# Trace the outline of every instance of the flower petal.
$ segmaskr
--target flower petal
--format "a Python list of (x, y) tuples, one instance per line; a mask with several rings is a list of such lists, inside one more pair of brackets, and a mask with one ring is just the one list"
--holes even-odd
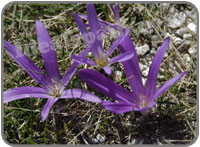
[(80, 31), (82, 35), (84, 34), (88, 34), (88, 32), (86, 28), (86, 26), (82, 21), (80, 18), (76, 13), (77, 12), (73, 12), (73, 16)]
[(101, 105), (108, 110), (116, 114), (119, 114), (132, 111), (134, 106), (133, 104), (129, 103), (117, 103), (106, 101), (102, 101)]
[(53, 45), (51, 41), (50, 37), (44, 25), (38, 19), (36, 22), (36, 30), (38, 43), (40, 51), (41, 54), (44, 61), (45, 67), (47, 74), (48, 77), (52, 79), (53, 78), (61, 79), (60, 78), (60, 72), (58, 66), (57, 60)]
[(131, 57), (132, 59), (134, 55), (132, 51), (128, 51), (124, 53), (122, 53), (119, 55), (114, 57), (109, 60), (109, 64), (112, 64), (118, 62), (123, 62), (131, 59)]
[[(111, 23), (107, 22), (100, 19), (98, 19), (101, 27), (102, 27), (106, 28), (111, 27), (118, 30), (123, 30), (123, 26), (122, 28), (121, 26), (117, 24), (118, 25)], [(88, 20), (88, 17), (87, 16), (82, 14), (78, 14), (82, 19), (87, 20)]]
[(88, 30), (86, 28), (86, 24), (84, 24), (78, 15), (74, 12), (73, 11), (73, 16), (79, 29), (81, 33), (84, 38), (84, 39), (89, 45), (90, 41), (89, 43), (89, 37), (88, 39), (89, 35)]
[[(80, 64), (77, 62), (73, 62), (72, 64), (66, 72), (61, 80), (61, 82), (65, 85), (67, 85), (69, 81), (70, 79), (71, 81), (71, 79), (77, 70), (77, 68), (78, 68)], [(86, 55), (88, 52), (90, 48), (89, 47), (85, 49), (80, 55), (82, 57), (86, 56)]]
[(159, 87), (155, 93), (151, 98), (156, 100), (159, 96), (169, 88), (176, 82), (186, 74), (188, 73), (188, 71), (184, 71), (186, 72), (183, 72), (177, 76), (176, 76), (169, 80), (164, 84), (160, 87)]
[(95, 39), (93, 43), (89, 45), (91, 51), (96, 61), (97, 60), (99, 60), (97, 59), (104, 55), (104, 52), (102, 46), (102, 41), (98, 39)]
[(85, 57), (77, 56), (75, 55), (71, 55), (71, 58), (77, 62), (83, 64), (87, 64), (92, 66), (96, 66), (96, 63), (92, 60)]
[(46, 103), (42, 110), (41, 115), (43, 123), (46, 119), (49, 113), (51, 108), (58, 100), (58, 98), (54, 99), (56, 98), (49, 98)]
[(61, 83), (65, 84), (63, 85), (68, 85), (69, 82), (76, 72), (78, 67), (79, 67), (80, 64), (79, 63), (75, 61), (76, 62), (73, 62), (69, 68), (65, 73), (62, 79), (61, 78)]
[(103, 51), (102, 44), (100, 27), (95, 8), (93, 4), (87, 4), (87, 8), (88, 20), (91, 32), (90, 37), (90, 44), (89, 46), (91, 47), (91, 51), (96, 60), (99, 58), (97, 57), (101, 57), (101, 54), (102, 56), (104, 52)]
[(149, 98), (155, 91), (157, 81), (157, 77), (159, 70), (160, 65), (162, 61), (164, 54), (165, 53), (167, 49), (169, 44), (170, 39), (169, 37), (166, 39), (165, 40), (156, 54), (149, 69), (149, 71), (146, 84), (145, 86), (146, 92), (146, 94)]
[(109, 76), (112, 72), (112, 71), (110, 67), (108, 66), (107, 66), (103, 68), (106, 74), (107, 73)]
[(89, 69), (79, 70), (79, 77), (85, 82), (92, 88), (93, 88), (103, 94), (111, 98), (120, 102), (128, 102), (126, 103), (134, 102), (134, 100), (132, 94), (127, 90), (122, 87), (106, 77), (98, 72)]
[(44, 73), (25, 55), (17, 48), (13, 45), (10, 43), (6, 41), (4, 41), (4, 46), (8, 53), (19, 65), (20, 66), (30, 75), (33, 79), (43, 87), (44, 87), (48, 84), (45, 84), (45, 80), (44, 80), (45, 78)]
[(106, 54), (107, 57), (112, 54), (112, 53), (116, 48), (125, 38), (128, 34), (130, 30), (130, 28), (125, 29), (127, 30), (122, 31), (119, 37), (117, 38), (109, 49), (107, 53)]
[(120, 52), (122, 54), (128, 51), (132, 51), (134, 55), (130, 60), (122, 62), (124, 69), (126, 73), (126, 76), (128, 80), (134, 94), (135, 94), (136, 98), (139, 98), (140, 96), (140, 94), (145, 94), (144, 91), (144, 87), (142, 83), (141, 73), (139, 68), (138, 59), (134, 45), (130, 37), (128, 36), (122, 41), (119, 46)]
[(15, 88), (7, 90), (3, 93), (3, 102), (5, 103), (17, 100), (19, 99), (30, 98), (34, 97), (35, 98), (53, 98), (52, 96), (48, 95), (44, 89), (39, 87), (17, 87), (19, 88)]
[(97, 16), (97, 14), (95, 8), (93, 4), (87, 4), (87, 8), (88, 20), (91, 31), (92, 32), (96, 34), (99, 34), (100, 28), (99, 22)]
[(76, 99), (77, 98), (83, 100), (89, 101), (90, 102), (101, 103), (101, 99), (100, 99), (95, 95), (85, 90), (79, 89), (67, 89), (69, 90), (65, 90), (61, 96), (58, 98), (72, 98)]
[(117, 24), (120, 24), (120, 20), (119, 9), (119, 4), (116, 4), (113, 8), (112, 4), (109, 4), (112, 11), (115, 17), (115, 22), (116, 20)]

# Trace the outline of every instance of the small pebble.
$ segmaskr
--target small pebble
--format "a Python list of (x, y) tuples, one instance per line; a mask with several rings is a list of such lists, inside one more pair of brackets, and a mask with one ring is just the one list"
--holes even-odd
[(163, 11), (167, 11), (169, 9), (170, 5), (170, 3), (162, 3), (161, 6), (163, 10)]
[(189, 47), (188, 53), (191, 55), (195, 55), (197, 51), (197, 50), (194, 46), (190, 48)]
[(167, 12), (173, 14), (174, 14), (176, 10), (174, 7), (170, 7), (169, 11)]
[(183, 37), (184, 39), (188, 40), (192, 40), (192, 34), (184, 34)]
[(186, 13), (188, 17), (193, 18), (191, 19), (196, 20), (197, 19), (197, 15), (195, 10), (189, 11), (190, 10), (186, 10), (185, 13)]
[(155, 19), (158, 25), (161, 26), (163, 25), (164, 21), (159, 18), (157, 18)]
[(103, 143), (105, 141), (105, 137), (100, 134), (99, 133), (96, 137), (99, 142)]
[(196, 24), (192, 22), (188, 24), (187, 27), (192, 33), (196, 34), (196, 30), (197, 32), (196, 28)]
[(143, 28), (141, 29), (140, 30), (140, 34), (147, 35), (148, 33), (147, 29)]
[(88, 52), (88, 55), (86, 56), (91, 57), (93, 56), (92, 53), (93, 52)]
[(182, 44), (183, 40), (182, 39), (178, 37), (174, 37), (174, 41), (176, 46)]
[(168, 18), (169, 25), (168, 23), (169, 27), (173, 28), (177, 28), (182, 26), (185, 22), (187, 17), (185, 13), (183, 12), (179, 12), (181, 13), (175, 13), (173, 16), (173, 18)]
[(98, 144), (99, 143), (97, 139), (93, 138), (92, 139), (93, 143)]
[(157, 42), (160, 38), (158, 35), (152, 35), (151, 40)]
[(114, 76), (114, 80), (119, 81), (117, 80), (121, 80), (122, 74), (122, 72), (120, 71), (115, 71)]
[(188, 28), (184, 27), (183, 27), (179, 29), (178, 29), (175, 34), (181, 37), (183, 37), (184, 34), (188, 32)]
[(146, 83), (146, 79), (144, 78), (142, 78), (142, 82), (144, 86)]
[(145, 45), (137, 47), (136, 48), (137, 54), (140, 55), (146, 55), (144, 54), (148, 52), (147, 51), (151, 50), (150, 49), (148, 45), (146, 43)]
[(185, 54), (183, 57), (185, 61), (189, 63), (191, 60), (190, 56), (188, 55), (190, 54)]
[(142, 75), (146, 77), (148, 76), (149, 68), (146, 68), (143, 72), (142, 70)]

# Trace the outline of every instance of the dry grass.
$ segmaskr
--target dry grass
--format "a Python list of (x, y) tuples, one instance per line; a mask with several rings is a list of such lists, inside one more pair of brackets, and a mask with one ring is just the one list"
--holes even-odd
[[(9, 143), (18, 144), (54, 144), (92, 144), (96, 143), (103, 144), (125, 144), (129, 143), (160, 144), (184, 144), (192, 142), (196, 136), (196, 120), (197, 100), (196, 94), (197, 54), (191, 55), (191, 61), (187, 62), (183, 56), (187, 53), (189, 48), (197, 44), (197, 36), (193, 35), (190, 45), (175, 45), (174, 40), (171, 40), (170, 46), (167, 52), (168, 56), (162, 62), (158, 80), (158, 86), (179, 73), (186, 70), (191, 71), (187, 75), (173, 86), (158, 99), (158, 103), (150, 112), (147, 118), (142, 117), (140, 113), (127, 113), (119, 115), (115, 115), (99, 105), (78, 100), (59, 100), (54, 106), (50, 113), (46, 122), (41, 122), (40, 113), (46, 100), (40, 99), (30, 99), (18, 100), (4, 105), (4, 132), (5, 138)], [(13, 4), (5, 9), (3, 18), (4, 26), (4, 39), (21, 48), (39, 68), (44, 69), (44, 65), (41, 56), (37, 50), (37, 42), (35, 30), (35, 20), (39, 19), (43, 21), (52, 39), (56, 52), (62, 76), (72, 62), (70, 58), (71, 53), (78, 54), (86, 47), (82, 38), (76, 37), (79, 32), (72, 16), (73, 11), (86, 14), (86, 4), (80, 4)], [(124, 24), (131, 27), (131, 37), (136, 47), (147, 43), (154, 52), (147, 53), (143, 56), (139, 56), (139, 62), (149, 66), (152, 59), (156, 51), (166, 37), (168, 33), (172, 33), (177, 30), (170, 29), (166, 23), (159, 25), (155, 19), (159, 18), (165, 22), (165, 18), (168, 13), (163, 11), (158, 4), (121, 4), (120, 13)], [(4, 90), (16, 87), (25, 86), (35, 86), (37, 85), (8, 55), (4, 50)], [(93, 92), (103, 99), (106, 97), (87, 86), (75, 75), (68, 87), (75, 88), (73, 87), (85, 88)], [(100, 4), (96, 6), (99, 17), (107, 21), (109, 17), (108, 6)], [(130, 89), (121, 64), (114, 64), (112, 69), (122, 71), (123, 76), (116, 82), (129, 89)], [(140, 33), (140, 28), (142, 24), (148, 31), (149, 24), (153, 26), (153, 35), (158, 35), (160, 40), (152, 41), (152, 35), (144, 35)], [(170, 4), (171, 6), (181, 10), (194, 9), (187, 5)], [(109, 46), (113, 40), (105, 39), (105, 46)], [(83, 64), (80, 68), (87, 68)], [(109, 78), (113, 79), (116, 77), (110, 76)]]

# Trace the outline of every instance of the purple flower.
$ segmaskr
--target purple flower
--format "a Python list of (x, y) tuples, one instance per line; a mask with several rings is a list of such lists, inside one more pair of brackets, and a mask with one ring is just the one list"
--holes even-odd
[(117, 4), (114, 6), (111, 4), (109, 4), (110, 7), (114, 15), (116, 23), (119, 24), (120, 24), (120, 20), (119, 9), (119, 4)]
[[(65, 85), (67, 85), (69, 81), (77, 70), (77, 66), (79, 66), (79, 63), (75, 62), (71, 65), (67, 72), (64, 74), (63, 78), (61, 78), (56, 56), (50, 37), (44, 25), (38, 20), (36, 23), (36, 29), (39, 48), (45, 65), (45, 69), (48, 75), (44, 75), (40, 69), (25, 55), (17, 48), (9, 42), (4, 41), (4, 46), (11, 57), (30, 75), (41, 87), (19, 87), (7, 90), (3, 94), (4, 99), (4, 103), (5, 103), (20, 99), (33, 97), (36, 98), (46, 98), (48, 99), (41, 113), (42, 120), (45, 121), (48, 115), (51, 108), (59, 99), (63, 99), (74, 98), (85, 100), (92, 102), (100, 103), (102, 101), (98, 97), (84, 90), (78, 89), (71, 89), (65, 90)], [(88, 53), (89, 49), (88, 47), (80, 56), (84, 56)]]
[(108, 58), (113, 52), (116, 48), (124, 39), (128, 34), (129, 30), (129, 28), (125, 30), (122, 31), (120, 36), (116, 39), (112, 45), (108, 50), (106, 54), (104, 53), (102, 45), (101, 34), (101, 30), (99, 22), (96, 11), (94, 7), (94, 5), (90, 4), (87, 5), (87, 10), (88, 16), (87, 16), (91, 32), (89, 34), (88, 31), (85, 29), (83, 29), (85, 26), (78, 15), (75, 13), (74, 12), (74, 17), (77, 24), (84, 38), (87, 43), (89, 48), (93, 55), (95, 59), (95, 61), (92, 60), (82, 56), (72, 55), (71, 58), (80, 63), (87, 64), (96, 67), (103, 68), (104, 70), (107, 74), (111, 74), (111, 70), (109, 66), (109, 65), (117, 62), (121, 62), (126, 61), (132, 58), (134, 54), (133, 53), (132, 51), (128, 51), (121, 54), (109, 60)]
[[(142, 83), (141, 73), (138, 64), (137, 56), (135, 56), (130, 60), (123, 63), (128, 80), (129, 78), (129, 83), (133, 92), (133, 93), (130, 92), (114, 82), (103, 75), (99, 73), (92, 70), (87, 69), (79, 71), (80, 78), (90, 86), (100, 92), (114, 100), (118, 101), (117, 103), (108, 101), (103, 101), (102, 104), (103, 107), (116, 114), (120, 114), (126, 112), (133, 111), (139, 111), (143, 113), (147, 112), (149, 109), (156, 105), (155, 100), (165, 91), (169, 88), (182, 77), (188, 72), (186, 71), (174, 77), (161, 86), (157, 90), (156, 87), (157, 77), (159, 70), (159, 68), (165, 52), (168, 47), (170, 39), (168, 37), (161, 46), (154, 58), (150, 67), (150, 68), (145, 88)], [(121, 45), (135, 51), (133, 43), (127, 40), (127, 42)]]
[[(114, 29), (122, 31), (123, 30), (125, 29), (120, 25), (120, 18), (117, 17), (121, 17), (119, 15), (119, 6), (114, 6), (114, 7), (110, 5), (111, 9), (113, 12), (115, 17), (114, 20), (115, 18), (114, 22), (116, 22), (116, 24), (104, 21), (100, 19), (98, 19), (100, 27), (101, 27), (101, 31), (103, 32), (107, 32), (105, 33), (104, 34), (108, 33), (106, 34), (109, 34), (110, 31), (109, 30), (110, 28), (114, 28)], [(83, 19), (86, 20), (88, 20), (88, 16), (87, 16), (83, 14), (80, 14), (76, 15)]]

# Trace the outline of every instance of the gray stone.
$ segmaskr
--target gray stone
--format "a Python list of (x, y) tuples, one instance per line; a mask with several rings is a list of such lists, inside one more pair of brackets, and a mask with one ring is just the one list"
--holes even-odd
[(154, 31), (154, 29), (151, 29), (147, 32), (150, 34), (152, 34)]
[(179, 45), (182, 44), (183, 40), (179, 37), (175, 36), (175, 34), (171, 34), (167, 33), (168, 37), (169, 35), (170, 37), (173, 41), (175, 45)]
[(190, 31), (194, 34), (196, 34), (196, 33), (197, 29), (196, 31), (197, 27), (196, 29), (196, 24), (192, 22), (190, 22), (187, 26), (187, 27), (189, 30)]
[(164, 79), (166, 77), (162, 75), (157, 76), (160, 78), (158, 79)]
[(196, 47), (192, 46), (193, 47), (189, 48), (188, 53), (191, 55), (195, 55), (197, 51)]
[(189, 33), (183, 35), (184, 40), (185, 39), (188, 40), (192, 40), (192, 34), (187, 34)]
[(178, 29), (175, 34), (181, 37), (183, 37), (184, 34), (188, 32), (188, 28), (184, 27), (183, 27), (179, 29)]
[(161, 6), (164, 12), (167, 12), (168, 8), (169, 10), (170, 4), (171, 3), (162, 3)]
[(161, 38), (157, 35), (152, 35), (151, 40), (155, 42), (156, 42)]
[(142, 71), (142, 75), (146, 77), (148, 76), (149, 68), (146, 68), (146, 69)]
[(176, 36), (174, 35), (176, 34), (171, 34), (167, 33), (168, 37), (169, 35), (170, 37), (173, 41), (175, 45), (179, 45), (182, 44), (183, 40), (180, 38)]
[(93, 138), (92, 139), (93, 143), (98, 144), (99, 142), (97, 139)]
[(185, 60), (188, 64), (191, 60), (191, 59), (189, 55), (190, 54), (186, 54), (183, 56), (184, 62)]
[(155, 48), (152, 48), (150, 52), (152, 57), (153, 56), (157, 53), (156, 52)]
[(185, 45), (190, 46), (191, 45), (191, 41), (190, 40), (186, 40), (184, 41)]
[(114, 76), (114, 80), (119, 81), (117, 80), (121, 80), (122, 74), (122, 72), (120, 71), (115, 71)]
[(146, 53), (148, 53), (146, 52), (150, 50), (150, 49), (148, 45), (146, 44), (145, 44), (142, 46), (136, 47), (137, 54), (140, 55), (144, 55)]
[(178, 37), (174, 37), (174, 41), (176, 46), (182, 44), (183, 40), (182, 39)]
[(176, 13), (171, 17), (173, 18), (168, 18), (169, 27), (173, 28), (177, 28), (180, 27), (185, 23), (187, 16), (184, 12), (179, 12), (181, 13)]
[(197, 20), (197, 14), (195, 10), (189, 11), (190, 10), (186, 10), (185, 12), (187, 16), (193, 19), (193, 20)]
[(140, 61), (139, 63), (139, 67), (141, 71), (143, 69), (143, 65)]
[(140, 34), (147, 35), (148, 33), (147, 29), (143, 28), (140, 29)]
[(99, 133), (96, 137), (99, 142), (103, 143), (105, 141), (105, 137), (100, 134)]
[(142, 144), (144, 141), (144, 139), (140, 137), (139, 137), (135, 139), (134, 139), (129, 143), (131, 144)]
[(146, 23), (147, 29), (151, 29), (153, 27), (150, 21), (146, 21)]
[(164, 22), (164, 21), (159, 18), (155, 18), (156, 21), (159, 26), (162, 26)]
[(140, 68), (142, 72), (142, 76), (143, 76), (147, 77), (149, 69), (149, 67), (147, 65), (139, 64)]
[[(166, 52), (165, 51), (164, 58), (165, 58), (169, 56), (170, 55)], [(168, 46), (168, 48), (169, 48), (169, 47)]]
[(170, 8), (168, 12), (169, 13), (174, 14), (176, 10), (173, 6), (171, 7)]
[(88, 55), (86, 56), (91, 57), (93, 56), (92, 53), (93, 52), (88, 52)]
[(142, 76), (142, 82), (144, 86), (146, 83), (146, 78), (143, 78)]

